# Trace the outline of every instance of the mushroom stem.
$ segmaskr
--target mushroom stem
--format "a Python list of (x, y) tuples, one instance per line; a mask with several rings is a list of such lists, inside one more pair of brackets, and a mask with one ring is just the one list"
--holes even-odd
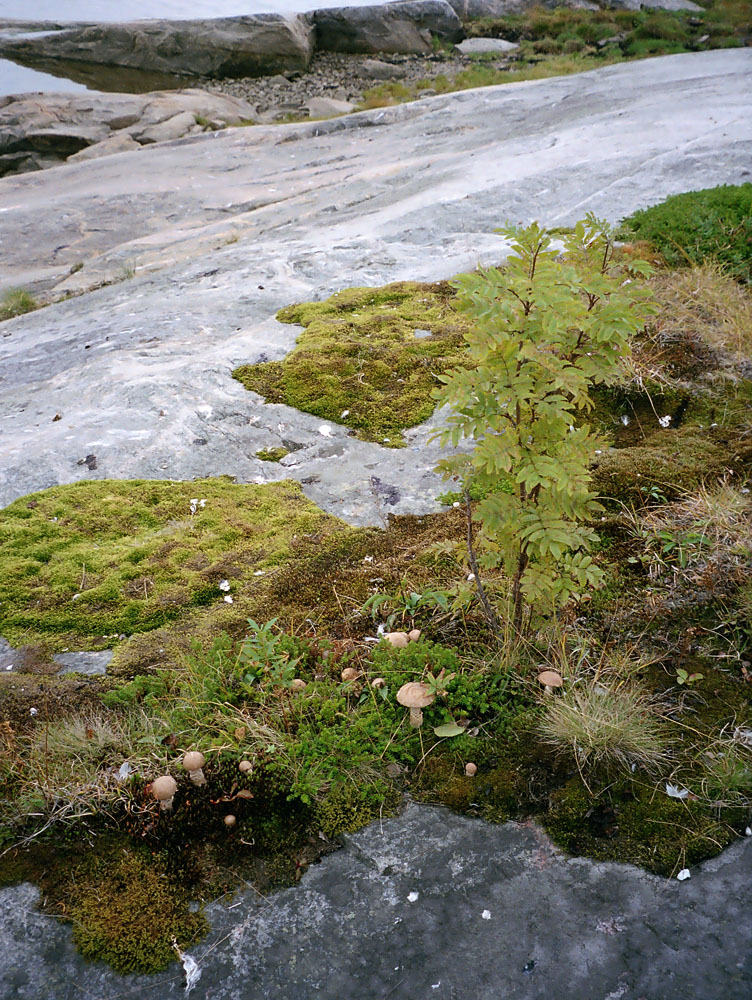
[(421, 709), (415, 707), (410, 709), (410, 716), (409, 718), (410, 726), (414, 728), (420, 728), (423, 722), (423, 713)]

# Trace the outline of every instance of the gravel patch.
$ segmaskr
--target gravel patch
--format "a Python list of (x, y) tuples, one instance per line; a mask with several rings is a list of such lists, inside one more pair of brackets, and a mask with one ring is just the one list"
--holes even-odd
[[(358, 105), (363, 101), (365, 92), (383, 83), (399, 83), (409, 88), (442, 74), (451, 79), (458, 73), (475, 65), (478, 60), (456, 52), (425, 55), (383, 55), (378, 57), (335, 53), (316, 53), (306, 73), (290, 72), (269, 77), (216, 80), (205, 79), (200, 82), (203, 89), (231, 95), (245, 100), (257, 109), (257, 121), (264, 123), (283, 120), (288, 117), (307, 117), (306, 102), (315, 97), (325, 97)], [(483, 63), (501, 70), (510, 66), (509, 59), (500, 53), (498, 59)], [(421, 91), (421, 96), (431, 96), (437, 92), (430, 85)]]

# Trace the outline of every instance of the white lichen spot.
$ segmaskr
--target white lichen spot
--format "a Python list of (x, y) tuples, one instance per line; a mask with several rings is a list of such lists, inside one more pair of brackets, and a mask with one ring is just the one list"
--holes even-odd
[(484, 920), (490, 920), (491, 918), (491, 913), (488, 909), (484, 909), (481, 914), (481, 918)]
[(630, 421), (629, 415), (625, 414), (624, 413), (621, 417), (621, 422), (625, 427), (629, 425)]
[(229, 595), (225, 595), (223, 599), (224, 602), (229, 604), (233, 604), (235, 602), (234, 601), (233, 597)]
[(332, 437), (332, 429), (327, 425), (320, 425), (318, 429), (318, 433), (322, 436), (327, 437)]
[(673, 417), (669, 414), (663, 416), (658, 418), (659, 425), (663, 428), (667, 428), (671, 422), (672, 418)]
[(226, 579), (222, 579), (218, 585), (220, 590), (224, 592), (229, 592), (231, 587), (230, 582)]
[(407, 901), (411, 903), (416, 902), (419, 898), (419, 893), (416, 891), (411, 891), (407, 897)]
[(682, 881), (689, 879), (691, 876), (690, 870), (684, 867), (676, 876), (677, 880)]

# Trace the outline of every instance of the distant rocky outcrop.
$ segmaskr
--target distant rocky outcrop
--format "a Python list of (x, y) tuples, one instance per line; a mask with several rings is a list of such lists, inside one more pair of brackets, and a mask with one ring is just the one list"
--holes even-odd
[(140, 95), (87, 93), (83, 94), (29, 94), (0, 98), (0, 176), (53, 166), (67, 159), (78, 160), (137, 148), (141, 146), (240, 123), (255, 115), (255, 108), (236, 98), (194, 89)]
[(218, 77), (263, 75), (288, 70), (305, 70), (313, 50), (315, 29), (311, 19), (303, 15), (258, 14), (230, 18), (178, 21), (156, 19), (123, 23), (103, 23), (49, 33), (19, 37), (10, 34), (0, 37), (0, 54), (22, 61), (67, 60), (185, 75)]
[(461, 22), (457, 14), (446, 0), (401, 0), (397, 2), (371, 6), (316, 9), (310, 15), (316, 27), (316, 47), (325, 51), (371, 54), (380, 52), (391, 53), (418, 53), (431, 51), (433, 35), (451, 42), (459, 42), (465, 37)]

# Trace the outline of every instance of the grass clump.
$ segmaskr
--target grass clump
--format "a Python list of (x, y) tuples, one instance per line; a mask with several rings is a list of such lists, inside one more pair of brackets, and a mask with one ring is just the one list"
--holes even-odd
[(39, 304), (31, 294), (22, 289), (10, 289), (4, 295), (0, 303), (0, 321), (6, 320), (35, 310), (39, 307)]
[(305, 327), (293, 350), (284, 360), (240, 367), (232, 373), (246, 388), (258, 392), (269, 402), (284, 403), (327, 420), (351, 427), (358, 437), (398, 447), (404, 444), (402, 431), (427, 419), (435, 409), (430, 394), (438, 374), (461, 361), (463, 336), (468, 321), (455, 309), (455, 291), (448, 282), (429, 284), (402, 282), (378, 288), (357, 288), (341, 291), (323, 302), (294, 305), (281, 310), (277, 318), (283, 322), (298, 323)]
[(638, 211), (623, 221), (625, 230), (650, 243), (658, 250), (670, 266), (701, 265), (709, 261), (719, 263), (729, 275), (745, 282), (752, 281), (752, 182), (737, 186), (726, 185), (673, 196), (658, 205)]
[(630, 771), (632, 765), (654, 772), (667, 762), (666, 743), (662, 727), (645, 695), (633, 688), (610, 688), (594, 682), (576, 688), (549, 703), (539, 724), (540, 739), (556, 752), (568, 754), (583, 771), (616, 767)]

